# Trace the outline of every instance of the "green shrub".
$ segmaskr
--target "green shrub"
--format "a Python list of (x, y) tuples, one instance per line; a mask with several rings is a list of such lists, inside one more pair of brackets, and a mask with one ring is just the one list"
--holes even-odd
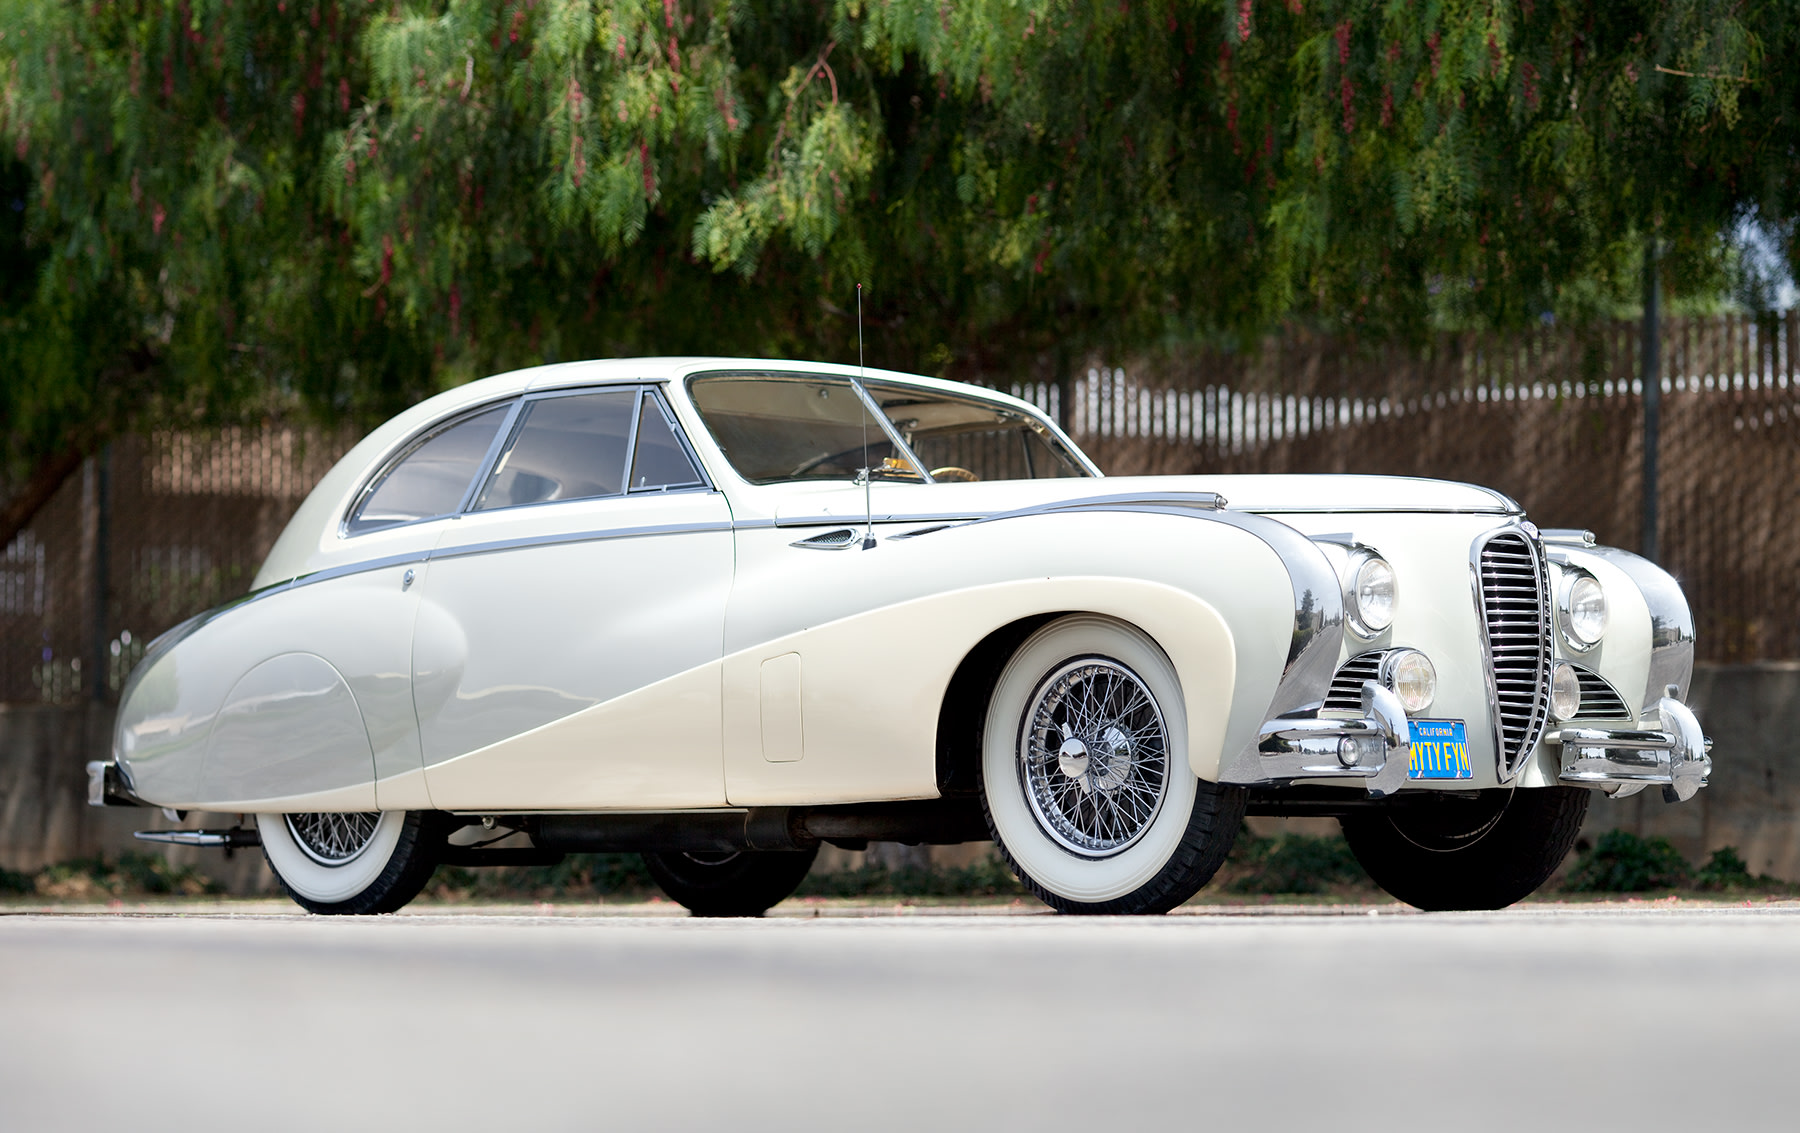
[(0, 868), (0, 894), (27, 894), (34, 891), (34, 883), (32, 875)]
[(1753, 875), (1735, 847), (1725, 846), (1713, 851), (1706, 863), (1693, 873), (1694, 888), (1711, 891), (1748, 890), (1765, 891), (1794, 889), (1790, 884), (1764, 875)]
[(1369, 884), (1366, 874), (1341, 836), (1316, 836), (1289, 834), (1273, 838), (1260, 838), (1243, 828), (1228, 860), (1227, 891), (1243, 894), (1323, 894), (1335, 886)]
[(191, 866), (174, 866), (158, 855), (126, 852), (111, 860), (103, 855), (93, 858), (79, 859), (47, 866), (31, 879), (29, 890), (43, 896), (62, 899), (89, 900), (151, 895), (200, 896), (222, 894), (223, 887)]
[(1611, 830), (1601, 835), (1591, 850), (1581, 853), (1563, 888), (1571, 892), (1620, 893), (1640, 892), (1681, 887), (1689, 882), (1689, 870), (1686, 862), (1666, 839), (1658, 837), (1646, 839), (1624, 830)]

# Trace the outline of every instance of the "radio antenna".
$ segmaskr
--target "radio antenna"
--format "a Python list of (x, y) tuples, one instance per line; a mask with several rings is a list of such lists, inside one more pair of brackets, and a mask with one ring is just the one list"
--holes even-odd
[[(869, 421), (869, 411), (865, 389), (858, 388), (864, 396), (858, 399), (862, 407), (863, 459), (862, 478), (865, 491), (865, 535), (861, 545), (863, 550), (873, 549), (876, 545), (872, 523), (872, 467), (869, 457), (867, 429)], [(863, 298), (863, 284), (859, 282), (857, 288), (858, 374), (858, 386), (863, 387), (864, 367)]]

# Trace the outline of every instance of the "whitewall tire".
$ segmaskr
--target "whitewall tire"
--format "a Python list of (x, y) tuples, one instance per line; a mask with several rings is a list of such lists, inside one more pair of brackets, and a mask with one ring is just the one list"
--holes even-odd
[(445, 840), (440, 824), (426, 812), (389, 811), (363, 814), (259, 814), (255, 816), (264, 854), (273, 872), (290, 896), (309, 911), (325, 914), (375, 914), (395, 911), (416, 896), (430, 879)]
[(1002, 854), (1028, 888), (1059, 911), (1075, 913), (1162, 913), (1196, 894), (1222, 863), (1241, 821), (1246, 797), (1243, 789), (1200, 781), (1189, 769), (1184, 701), (1176, 671), (1156, 643), (1136, 627), (1096, 615), (1070, 615), (1049, 623), (1024, 642), (1002, 671), (988, 705), (982, 745), (982, 797), (990, 831)]

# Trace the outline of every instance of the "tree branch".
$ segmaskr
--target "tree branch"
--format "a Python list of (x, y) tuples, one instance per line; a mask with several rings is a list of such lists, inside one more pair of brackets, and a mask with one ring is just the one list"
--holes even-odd
[(17, 493), (7, 500), (0, 514), (0, 549), (7, 547), (81, 465), (89, 453), (88, 449), (79, 445), (72, 445), (42, 461)]

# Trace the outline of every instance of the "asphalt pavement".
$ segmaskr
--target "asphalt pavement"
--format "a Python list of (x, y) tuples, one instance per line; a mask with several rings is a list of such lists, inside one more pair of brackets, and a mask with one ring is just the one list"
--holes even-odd
[(1794, 1066), (1800, 1051), (1800, 907), (1529, 906), (1496, 914), (1414, 915), (1395, 910), (1191, 909), (1160, 919), (1075, 919), (1008, 910), (926, 909), (742, 921), (700, 921), (655, 908), (581, 916), (425, 912), (362, 920), (268, 913), (0, 914), (0, 1130), (446, 1130), (1175, 1129), (1793, 1129), (1800, 1126)]

